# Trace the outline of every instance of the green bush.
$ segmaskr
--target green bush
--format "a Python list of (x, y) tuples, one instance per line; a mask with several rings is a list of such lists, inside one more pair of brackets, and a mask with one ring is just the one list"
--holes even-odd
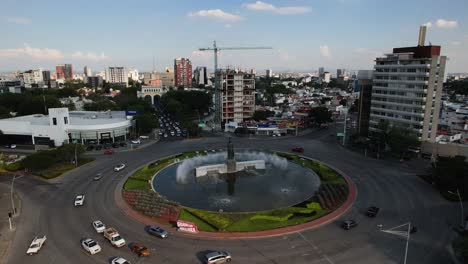
[(4, 166), (4, 169), (10, 171), (15, 171), (20, 170), (24, 168), (22, 165), (21, 161), (17, 161), (19, 162), (15, 162)]
[(223, 214), (219, 213), (200, 210), (194, 209), (189, 209), (187, 208), (186, 210), (195, 216), (196, 216), (213, 226), (217, 228), (218, 230), (222, 231), (226, 230), (227, 227), (232, 224), (232, 222), (229, 218), (227, 214)]
[(253, 221), (258, 220), (266, 220), (270, 221), (283, 222), (289, 220), (294, 214), (292, 213), (290, 213), (284, 216), (263, 215), (259, 214), (260, 215), (254, 215), (254, 216), (249, 219)]
[(147, 181), (135, 179), (131, 179), (130, 177), (125, 183), (123, 188), (128, 191), (129, 190), (133, 190), (137, 189), (144, 190), (149, 190), (151, 189), (150, 185)]
[(322, 209), (319, 203), (317, 202), (311, 202), (309, 203), (305, 206), (309, 209), (318, 210), (322, 210)]

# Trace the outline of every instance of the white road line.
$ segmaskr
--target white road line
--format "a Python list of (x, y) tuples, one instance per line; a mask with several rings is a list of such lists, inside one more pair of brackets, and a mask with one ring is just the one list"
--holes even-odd
[(324, 259), (328, 261), (329, 264), (335, 264), (326, 254), (322, 254), (322, 251), (309, 240), (300, 232), (297, 232), (297, 234), (299, 234), (303, 240), (309, 244), (316, 252), (322, 255)]

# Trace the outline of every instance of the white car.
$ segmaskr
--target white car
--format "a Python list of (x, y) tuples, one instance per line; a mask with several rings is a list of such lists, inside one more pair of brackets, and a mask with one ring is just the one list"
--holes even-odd
[(85, 195), (79, 195), (77, 196), (76, 197), (74, 203), (75, 206), (82, 206), (84, 203)]
[(134, 144), (141, 144), (141, 142), (138, 138), (138, 140), (131, 140), (131, 143)]
[(126, 165), (122, 163), (123, 164), (120, 164), (114, 167), (114, 171), (118, 172), (119, 171), (123, 170), (126, 166)]
[(104, 224), (101, 221), (97, 220), (92, 223), (93, 227), (97, 233), (103, 233), (106, 228)]
[(28, 255), (32, 255), (38, 253), (38, 252), (42, 247), (47, 239), (45, 235), (41, 238), (35, 237), (31, 243), (29, 249), (28, 247), (27, 253)]
[(130, 264), (130, 262), (125, 259), (121, 257), (117, 257), (113, 259), (112, 258), (111, 264)]
[(93, 239), (87, 238), (81, 240), (81, 244), (84, 250), (93, 255), (100, 252), (101, 251), (101, 247), (99, 246), (97, 242), (96, 243)]

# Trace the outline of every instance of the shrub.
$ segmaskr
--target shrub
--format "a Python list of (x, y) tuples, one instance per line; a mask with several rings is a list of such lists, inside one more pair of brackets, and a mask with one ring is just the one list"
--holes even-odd
[(17, 162), (15, 162), (4, 166), (4, 170), (5, 169), (9, 171), (15, 171), (20, 170), (24, 168), (22, 165), (21, 161)]
[(311, 202), (309, 203), (305, 206), (309, 209), (318, 210), (322, 210), (322, 208), (318, 202)]
[(253, 221), (258, 220), (266, 220), (270, 221), (283, 222), (288, 220), (294, 215), (293, 213), (289, 213), (289, 214), (282, 216), (264, 215), (261, 214), (255, 215), (254, 216), (249, 219)]

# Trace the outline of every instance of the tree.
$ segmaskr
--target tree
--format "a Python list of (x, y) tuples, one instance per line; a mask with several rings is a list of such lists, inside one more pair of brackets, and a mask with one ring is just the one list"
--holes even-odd
[(408, 147), (420, 145), (418, 138), (415, 134), (408, 130), (397, 127), (392, 127), (389, 133), (388, 134), (388, 143), (391, 149), (394, 153), (400, 154), (400, 158), (402, 158), (405, 152), (407, 151)]
[(260, 110), (256, 110), (258, 111), (255, 111), (252, 118), (257, 121), (263, 120), (267, 120), (267, 118), (273, 116), (275, 112), (266, 110), (267, 111)]
[(68, 87), (61, 89), (57, 90), (57, 97), (61, 98), (74, 97), (78, 95), (77, 90), (73, 88), (69, 87)]
[(158, 121), (156, 119), (152, 114), (148, 113), (145, 113), (138, 115), (135, 117), (137, 129), (138, 132), (144, 134), (149, 133), (154, 129), (158, 127), (159, 127)]
[(85, 152), (85, 150), (83, 146), (84, 145), (71, 143), (72, 144), (64, 144), (56, 149), (57, 153), (58, 156), (60, 160), (65, 162), (72, 161), (75, 159), (75, 154), (76, 152), (76, 156), (79, 160), (80, 155)]
[(332, 121), (331, 116), (332, 118), (332, 113), (325, 107), (314, 107), (316, 108), (312, 108), (309, 114), (309, 117), (315, 124), (320, 125)]
[(437, 161), (433, 165), (432, 171), (434, 180), (436, 184), (440, 191), (445, 192), (449, 191), (453, 192), (458, 189), (462, 197), (468, 196), (468, 163), (464, 156), (457, 156), (453, 157), (438, 157)]
[(0, 106), (0, 119), (7, 118), (11, 117), (10, 116), (10, 110), (7, 108), (1, 105)]

